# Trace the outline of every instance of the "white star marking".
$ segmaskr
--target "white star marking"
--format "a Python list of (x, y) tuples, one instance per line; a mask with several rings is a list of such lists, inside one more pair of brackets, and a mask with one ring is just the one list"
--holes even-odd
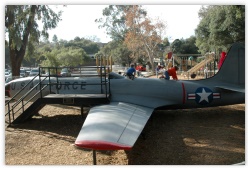
[(202, 93), (196, 93), (201, 97), (199, 103), (204, 100), (208, 102), (209, 102), (208, 97), (208, 96), (213, 93), (209, 92), (206, 92), (204, 88), (202, 89)]

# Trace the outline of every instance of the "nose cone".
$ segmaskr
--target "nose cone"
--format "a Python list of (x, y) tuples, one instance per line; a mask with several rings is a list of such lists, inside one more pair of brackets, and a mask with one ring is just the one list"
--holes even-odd
[(10, 83), (9, 83), (5, 85), (5, 96), (11, 97), (10, 94)]

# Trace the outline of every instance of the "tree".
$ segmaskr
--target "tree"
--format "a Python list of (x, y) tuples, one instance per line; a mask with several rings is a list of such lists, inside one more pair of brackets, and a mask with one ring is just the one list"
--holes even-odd
[(124, 10), (131, 7), (130, 5), (110, 5), (104, 9), (103, 12), (103, 16), (106, 17), (105, 19), (101, 18), (100, 19), (96, 19), (95, 22), (100, 24), (99, 27), (100, 28), (106, 28), (106, 31), (109, 36), (110, 34), (111, 39), (115, 41), (120, 41), (122, 42), (124, 40), (127, 30), (126, 26), (125, 21), (126, 20)]
[(90, 40), (84, 38), (76, 37), (75, 36), (74, 40), (70, 40), (70, 41), (64, 44), (64, 47), (77, 47), (81, 48), (88, 54), (93, 54), (98, 52), (99, 51), (99, 47), (98, 44)]
[(129, 63), (131, 63), (133, 59), (130, 58), (131, 51), (129, 50), (123, 42), (115, 41), (111, 41), (102, 48), (100, 50), (96, 55), (96, 57), (112, 57), (112, 61), (115, 63), (120, 64), (123, 66), (124, 66)]
[(60, 65), (63, 66), (78, 66), (84, 63), (88, 58), (87, 54), (86, 53), (83, 49), (79, 48), (75, 48), (72, 47), (68, 48), (60, 49), (60, 53), (57, 56), (58, 60), (60, 61)]
[(172, 48), (174, 53), (179, 54), (196, 54), (200, 53), (198, 51), (198, 49), (196, 45), (195, 46), (196, 38), (195, 36), (190, 36), (189, 38), (185, 39), (178, 39), (174, 40), (172, 44), (171, 43), (171, 48)]
[(209, 51), (219, 51), (223, 49), (227, 49), (232, 43), (237, 42), (245, 42), (245, 5), (217, 5), (215, 6), (211, 6), (203, 7), (199, 12), (199, 16), (201, 20), (198, 26), (195, 31), (195, 34), (197, 38), (196, 43), (197, 47), (198, 47), (200, 52), (205, 53)]
[(9, 42), (5, 41), (5, 64), (6, 68), (9, 68), (10, 64), (10, 57), (8, 56), (10, 56), (9, 52), (8, 43)]
[(170, 43), (168, 38), (164, 38), (162, 42), (162, 46), (165, 48), (168, 46), (170, 46)]
[(99, 38), (95, 35), (91, 35), (89, 36), (85, 36), (84, 38), (91, 41), (96, 42), (100, 42), (100, 38)]
[[(166, 25), (161, 21), (159, 19), (154, 22), (149, 18), (146, 16), (147, 14), (142, 8), (141, 10), (141, 6), (135, 5), (130, 8), (129, 8), (125, 11), (126, 15), (126, 24), (128, 28), (128, 30), (126, 34), (125, 42), (128, 47), (133, 52), (134, 58), (136, 53), (142, 47), (144, 50), (152, 67), (152, 70), (155, 70), (154, 61), (154, 57), (156, 57), (159, 50), (160, 50), (158, 45), (162, 43), (162, 36), (163, 36)], [(138, 56), (140, 56), (139, 53)]]
[(180, 51), (182, 51), (181, 48), (182, 44), (182, 40), (178, 39), (176, 39), (172, 42), (171, 47), (173, 52), (177, 54), (183, 53)]
[(125, 44), (118, 47), (118, 52), (121, 48), (130, 50), (131, 52), (125, 54), (130, 54), (128, 62), (132, 61), (129, 59), (133, 59), (135, 63), (137, 61), (147, 55), (147, 61), (149, 61), (154, 70), (154, 64), (153, 62), (155, 57), (159, 54), (158, 51), (160, 50), (161, 38), (164, 32), (165, 27), (164, 23), (158, 20), (154, 22), (150, 19), (146, 17), (147, 13), (142, 7), (141, 5), (111, 5), (103, 10), (103, 16), (107, 18), (96, 20), (96, 22), (101, 23), (100, 27), (106, 27), (107, 32), (115, 42), (124, 42)]
[(58, 39), (57, 35), (54, 35), (52, 39), (52, 42), (57, 43), (58, 43)]
[(183, 46), (184, 50), (184, 52), (182, 53), (189, 54), (196, 54), (200, 53), (197, 51), (199, 50), (197, 46), (195, 45), (196, 39), (196, 37), (194, 36), (190, 36), (189, 38), (185, 39), (185, 42)]
[[(31, 54), (34, 49), (34, 43), (38, 43), (41, 36), (48, 39), (49, 35), (47, 31), (52, 28), (55, 28), (60, 20), (61, 12), (56, 13), (47, 5), (5, 5), (5, 27), (6, 33), (8, 33), (10, 58), (12, 70), (12, 76), (20, 76), (20, 69), (26, 50), (29, 50)], [(38, 21), (42, 21), (43, 27), (41, 31), (38, 28)]]
[(78, 66), (84, 63), (84, 61), (88, 61), (88, 57), (86, 53), (83, 49), (74, 47), (65, 48), (63, 47), (59, 49), (54, 48), (52, 51), (47, 51), (43, 53), (43, 56), (46, 58), (42, 60), (42, 66), (47, 67), (61, 67), (68, 66), (66, 67), (74, 66)]

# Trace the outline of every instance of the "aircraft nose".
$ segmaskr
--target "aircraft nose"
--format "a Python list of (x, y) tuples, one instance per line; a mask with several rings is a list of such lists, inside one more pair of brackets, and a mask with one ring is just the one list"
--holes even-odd
[(6, 84), (8, 85), (5, 85), (5, 96), (11, 97), (10, 94), (10, 84)]

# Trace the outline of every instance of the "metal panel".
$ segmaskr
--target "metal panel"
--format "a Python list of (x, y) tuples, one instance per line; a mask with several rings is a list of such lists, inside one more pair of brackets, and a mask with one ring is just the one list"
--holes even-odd
[(102, 148), (102, 145), (109, 145), (109, 148), (114, 148), (113, 145), (121, 149), (123, 148), (122, 146), (128, 147), (132, 147), (140, 134), (146, 123), (153, 111), (153, 109), (139, 106), (131, 104), (118, 102), (120, 103), (115, 102), (108, 105), (97, 106), (90, 109), (90, 111), (78, 136), (76, 140), (75, 144), (80, 147), (94, 149), (98, 149)]

